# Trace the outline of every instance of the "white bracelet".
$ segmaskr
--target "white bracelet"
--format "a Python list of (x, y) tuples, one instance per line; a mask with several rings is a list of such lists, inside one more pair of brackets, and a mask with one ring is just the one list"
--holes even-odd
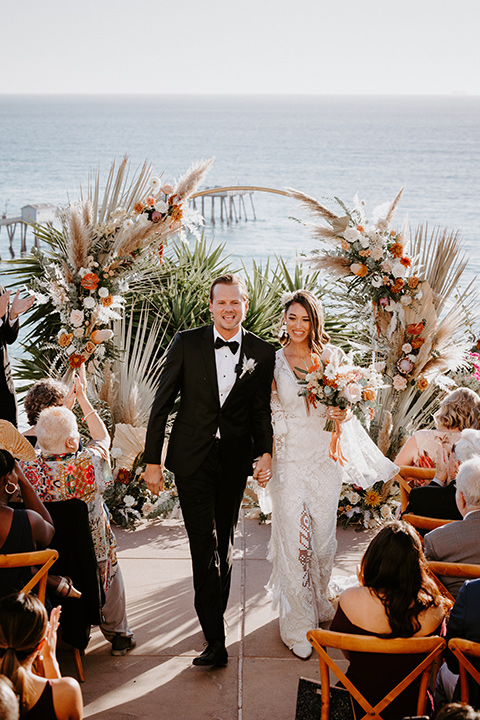
[(85, 416), (84, 416), (83, 420), (86, 421), (88, 417), (92, 414), (96, 413), (97, 411), (94, 409), (92, 410)]

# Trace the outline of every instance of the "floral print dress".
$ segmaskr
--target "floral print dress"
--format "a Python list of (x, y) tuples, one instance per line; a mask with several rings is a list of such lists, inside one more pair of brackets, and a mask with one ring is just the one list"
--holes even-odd
[(105, 593), (109, 588), (117, 567), (116, 541), (110, 525), (108, 510), (103, 500), (103, 492), (112, 481), (107, 443), (95, 442), (74, 454), (48, 455), (40, 452), (36, 460), (23, 462), (22, 467), (24, 474), (42, 501), (48, 502), (79, 499), (87, 503), (90, 529), (96, 557)]

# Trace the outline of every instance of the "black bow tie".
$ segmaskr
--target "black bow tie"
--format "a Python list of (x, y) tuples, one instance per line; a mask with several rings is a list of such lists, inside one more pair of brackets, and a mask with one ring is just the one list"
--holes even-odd
[(239, 342), (235, 341), (225, 341), (222, 337), (217, 337), (214, 344), (214, 349), (219, 349), (226, 346), (230, 349), (233, 354), (235, 354), (239, 347)]

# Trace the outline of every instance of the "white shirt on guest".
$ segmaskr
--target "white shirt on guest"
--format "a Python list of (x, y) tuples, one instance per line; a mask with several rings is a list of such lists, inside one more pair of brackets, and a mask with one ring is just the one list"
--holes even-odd
[[(215, 358), (220, 407), (222, 407), (237, 378), (235, 369), (240, 360), (240, 356), (242, 340), (242, 329), (240, 328), (236, 335), (228, 340), (228, 342), (238, 342), (238, 349), (234, 354), (227, 345), (223, 347), (215, 350)], [(214, 343), (217, 338), (225, 339), (220, 334), (214, 326)]]

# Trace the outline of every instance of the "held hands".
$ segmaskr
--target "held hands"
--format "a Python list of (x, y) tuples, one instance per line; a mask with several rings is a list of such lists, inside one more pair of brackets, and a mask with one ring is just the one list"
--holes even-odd
[(147, 464), (144, 475), (144, 479), (146, 483), (148, 488), (154, 495), (158, 495), (164, 488), (164, 478), (162, 469), (161, 465), (151, 464)]
[(272, 473), (271, 470), (271, 465), (272, 459), (270, 453), (265, 453), (255, 460), (253, 464), (253, 478), (261, 487), (265, 487), (271, 478)]

